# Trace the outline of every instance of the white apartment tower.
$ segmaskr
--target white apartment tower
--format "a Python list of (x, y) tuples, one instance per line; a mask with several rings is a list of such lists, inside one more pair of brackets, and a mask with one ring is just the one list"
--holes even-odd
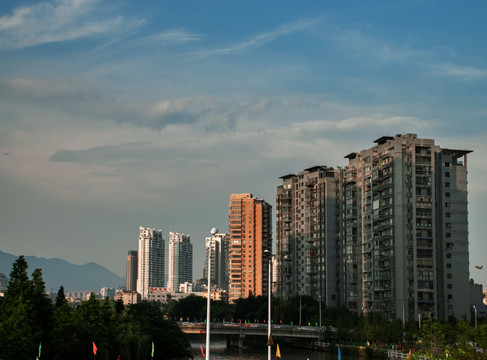
[(149, 295), (149, 291), (151, 287), (164, 287), (165, 245), (162, 235), (162, 230), (156, 230), (152, 228), (139, 227), (138, 252), (138, 266), (137, 287), (137, 291), (141, 296), (142, 299), (147, 299)]
[(204, 276), (207, 277), (208, 261), (208, 252), (209, 246), (211, 251), (210, 261), (211, 267), (211, 286), (228, 291), (228, 275), (227, 270), (229, 243), (229, 235), (224, 233), (218, 233), (210, 237), (206, 237), (205, 246), (206, 251), (204, 272)]
[(172, 292), (179, 292), (180, 284), (188, 283), (192, 283), (193, 261), (193, 250), (192, 245), (190, 242), (190, 235), (187, 235), (173, 232), (169, 232), (169, 255), (168, 278), (167, 288)]

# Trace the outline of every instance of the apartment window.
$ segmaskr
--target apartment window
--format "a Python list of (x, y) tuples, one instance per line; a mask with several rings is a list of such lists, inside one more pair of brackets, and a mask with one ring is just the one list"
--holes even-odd
[(452, 268), (451, 263), (449, 263), (445, 266), (448, 268), (451, 268), (451, 266)]
[(448, 222), (445, 224), (446, 228), (451, 228), (451, 223)]
[(452, 284), (447, 284), (447, 289), (452, 289)]
[(450, 192), (445, 192), (445, 197), (450, 197)]
[(445, 215), (446, 218), (450, 218), (451, 217), (451, 213), (450, 212), (446, 212)]
[(446, 238), (451, 238), (451, 233), (446, 232), (448, 233), (446, 233)]
[(449, 168), (450, 166), (450, 162), (445, 162), (445, 167)]
[(450, 273), (448, 273), (447, 276), (448, 279), (452, 279), (452, 274)]
[(449, 187), (448, 188), (450, 187), (450, 182), (445, 182), (445, 187)]
[(446, 202), (445, 205), (446, 208), (450, 208), (451, 207), (451, 203), (450, 202)]
[(448, 177), (446, 178), (450, 177), (450, 172), (445, 172), (445, 177)]

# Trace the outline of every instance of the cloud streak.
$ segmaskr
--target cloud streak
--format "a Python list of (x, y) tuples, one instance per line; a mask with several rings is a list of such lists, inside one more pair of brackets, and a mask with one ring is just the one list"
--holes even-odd
[(56, 42), (68, 41), (82, 38), (106, 36), (113, 34), (128, 34), (142, 25), (145, 21), (138, 19), (128, 19), (121, 15), (106, 15), (103, 2), (98, 0), (78, 0), (74, 1), (64, 0), (59, 0), (48, 2), (43, 2), (30, 6), (19, 7), (13, 10), (11, 14), (0, 17), (0, 49), (18, 49)]
[(244, 41), (229, 45), (225, 47), (194, 52), (193, 54), (199, 57), (206, 57), (216, 55), (224, 55), (241, 53), (250, 49), (258, 48), (280, 37), (284, 36), (303, 30), (312, 26), (320, 21), (317, 19), (304, 19), (296, 22), (282, 25), (270, 31), (257, 34)]

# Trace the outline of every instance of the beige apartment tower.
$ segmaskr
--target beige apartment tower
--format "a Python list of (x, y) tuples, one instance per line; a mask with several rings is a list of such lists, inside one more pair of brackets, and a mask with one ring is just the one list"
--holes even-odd
[(281, 297), (286, 298), (302, 295), (308, 295), (322, 301), (326, 306), (336, 306), (339, 301), (339, 290), (340, 208), (340, 171), (326, 166), (316, 166), (301, 171), (297, 175), (293, 174), (282, 176), (282, 185), (277, 187), (276, 208), (276, 246), (277, 294)]
[(342, 300), (349, 309), (363, 313), (377, 312), (405, 321), (418, 319), (419, 314), (445, 320), (450, 316), (469, 318), (469, 270), (467, 196), (467, 154), (472, 151), (439, 148), (432, 139), (420, 139), (414, 133), (394, 136), (384, 136), (375, 141), (376, 145), (369, 149), (347, 155), (350, 164), (343, 169), (342, 204), (342, 230), (341, 265)]
[(266, 249), (272, 254), (272, 206), (263, 200), (255, 198), (252, 194), (246, 193), (244, 194), (234, 194), (230, 195), (229, 214), (229, 234), (230, 238), (228, 259), (229, 263), (228, 269), (229, 277), (229, 301), (232, 302), (239, 298), (245, 298), (251, 295), (266, 295), (268, 287), (268, 265), (269, 259), (263, 254)]

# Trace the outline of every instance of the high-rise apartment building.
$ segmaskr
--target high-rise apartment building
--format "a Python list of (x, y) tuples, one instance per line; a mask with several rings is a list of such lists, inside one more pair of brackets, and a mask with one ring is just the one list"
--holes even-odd
[(137, 287), (137, 283), (138, 261), (138, 255), (136, 250), (130, 250), (128, 253), (126, 265), (126, 291), (132, 292), (136, 291)]
[(281, 177), (283, 184), (277, 187), (276, 208), (276, 266), (278, 279), (277, 286), (277, 295), (286, 298), (299, 295), (309, 295), (322, 300), (327, 306), (335, 306), (339, 300), (339, 296), (340, 202), (340, 171), (326, 166), (316, 166), (304, 170), (296, 175), (290, 174)]
[(189, 235), (181, 234), (173, 232), (169, 232), (169, 248), (168, 279), (167, 288), (173, 292), (179, 292), (179, 285), (187, 282), (192, 283), (193, 261), (193, 250)]
[(263, 251), (268, 250), (272, 255), (272, 206), (263, 200), (255, 198), (252, 194), (245, 194), (234, 194), (230, 195), (229, 214), (229, 233), (230, 237), (229, 252), (229, 301), (232, 302), (239, 298), (245, 298), (251, 295), (266, 295), (268, 284), (268, 260)]
[(467, 208), (467, 154), (472, 151), (441, 148), (431, 139), (422, 139), (412, 134), (379, 137), (372, 148), (347, 155), (349, 166), (336, 170), (325, 167), (316, 167), (281, 177), (283, 184), (277, 187), (276, 218), (278, 295), (288, 297), (300, 294), (319, 295), (327, 304), (342, 303), (352, 311), (368, 313), (379, 312), (395, 319), (417, 320), (419, 315), (432, 315), (437, 318), (446, 319), (450, 316), (470, 318), (469, 299), (468, 217)]
[(229, 241), (229, 234), (218, 233), (210, 237), (206, 237), (205, 246), (206, 251), (205, 262), (205, 266), (203, 272), (204, 276), (207, 277), (208, 265), (208, 250), (210, 249), (211, 252), (210, 257), (210, 261), (211, 269), (210, 267), (211, 286), (219, 289), (228, 290), (228, 269), (227, 265), (228, 263)]
[(138, 252), (138, 265), (137, 288), (137, 292), (141, 294), (141, 299), (147, 299), (149, 295), (149, 291), (151, 287), (164, 287), (165, 247), (165, 243), (162, 234), (162, 230), (156, 230), (152, 228), (139, 227)]
[(405, 320), (418, 320), (418, 314), (432, 314), (437, 318), (446, 319), (451, 315), (458, 317), (470, 316), (468, 293), (469, 279), (467, 199), (467, 150), (444, 149), (434, 144), (434, 140), (417, 138), (415, 134), (405, 134), (392, 137), (384, 136), (375, 141), (376, 145), (369, 149), (347, 155), (350, 164), (343, 169), (342, 214), (343, 233), (342, 242), (342, 298), (347, 307), (356, 311), (377, 312)]

